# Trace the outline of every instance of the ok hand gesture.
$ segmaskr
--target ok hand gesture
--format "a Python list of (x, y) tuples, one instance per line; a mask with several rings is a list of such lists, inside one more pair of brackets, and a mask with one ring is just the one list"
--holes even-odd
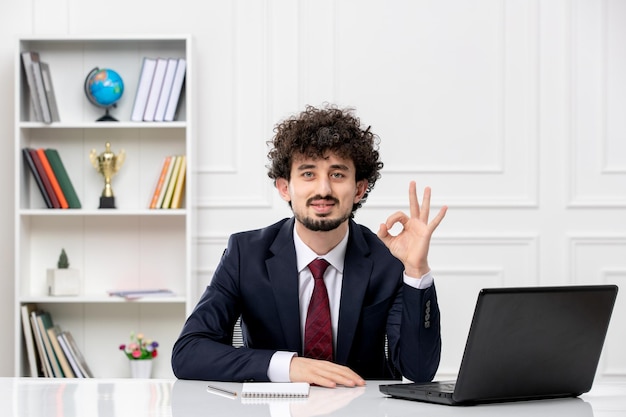
[[(421, 208), (418, 200), (415, 181), (411, 181), (409, 187), (410, 216), (400, 211), (389, 216), (385, 223), (381, 224), (377, 234), (394, 256), (404, 264), (406, 275), (416, 278), (420, 278), (430, 270), (428, 263), (428, 254), (431, 236), (446, 214), (447, 206), (443, 206), (435, 218), (429, 222), (431, 189), (427, 186), (424, 191)], [(394, 236), (389, 232), (396, 223), (401, 223), (402, 231)]]

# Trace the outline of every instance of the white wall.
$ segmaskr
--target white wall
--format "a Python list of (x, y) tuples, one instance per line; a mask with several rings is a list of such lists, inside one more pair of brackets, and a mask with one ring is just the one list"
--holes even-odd
[[(618, 0), (264, 0), (217, 1), (197, 0), (108, 0), (4, 0), (0, 21), (0, 79), (10, 84), (13, 79), (13, 61), (16, 35), (74, 34), (189, 33), (193, 35), (198, 90), (195, 115), (197, 140), (195, 207), (199, 226), (193, 243), (197, 250), (198, 295), (209, 280), (230, 232), (263, 226), (290, 213), (265, 176), (265, 141), (271, 137), (274, 122), (309, 105), (327, 101), (355, 107), (363, 122), (381, 137), (385, 173), (356, 219), (374, 229), (391, 213), (407, 206), (407, 183), (414, 178), (420, 187), (432, 185), (434, 205), (448, 204), (451, 209), (432, 242), (431, 258), (443, 311), (444, 353), (440, 376), (453, 375), (458, 366), (478, 289), (489, 286), (601, 283), (626, 284), (626, 62), (626, 3)], [(6, 238), (0, 256), (5, 273), (0, 285), (0, 333), (12, 335), (12, 212), (13, 92), (9, 87), (0, 108), (0, 186), (8, 197), (0, 216), (0, 230)], [(626, 303), (619, 298), (599, 371), (602, 376), (625, 375)], [(0, 375), (12, 375), (13, 340), (0, 338)]]

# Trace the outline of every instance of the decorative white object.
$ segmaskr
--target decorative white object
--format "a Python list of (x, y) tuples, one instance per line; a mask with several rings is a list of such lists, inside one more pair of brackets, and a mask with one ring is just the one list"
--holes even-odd
[(80, 271), (76, 269), (69, 268), (65, 269), (47, 269), (47, 281), (48, 295), (53, 296), (76, 296), (80, 294)]

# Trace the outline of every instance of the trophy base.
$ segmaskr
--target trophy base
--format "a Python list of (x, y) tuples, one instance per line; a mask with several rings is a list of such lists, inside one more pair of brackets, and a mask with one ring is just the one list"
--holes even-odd
[(115, 209), (115, 198), (113, 197), (107, 197), (101, 196), (100, 199), (100, 204), (99, 208), (102, 209)]

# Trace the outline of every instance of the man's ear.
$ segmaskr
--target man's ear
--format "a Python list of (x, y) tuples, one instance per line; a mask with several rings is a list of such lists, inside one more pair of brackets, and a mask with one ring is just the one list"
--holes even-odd
[(363, 196), (367, 190), (368, 182), (367, 180), (361, 180), (356, 183), (356, 191), (354, 201), (354, 203), (358, 203), (363, 197)]
[(289, 183), (287, 179), (283, 178), (279, 178), (275, 180), (275, 185), (279, 193), (279, 194), (284, 201), (288, 202), (292, 201), (289, 193)]

